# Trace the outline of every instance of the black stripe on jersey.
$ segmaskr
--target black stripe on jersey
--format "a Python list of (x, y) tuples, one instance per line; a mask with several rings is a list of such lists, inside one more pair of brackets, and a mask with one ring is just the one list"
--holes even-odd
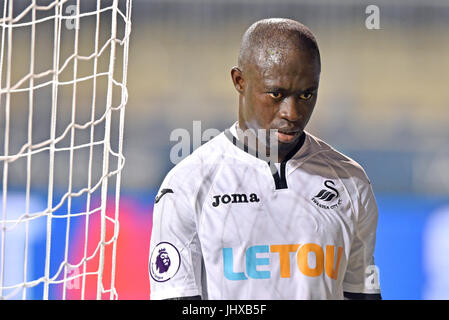
[(344, 292), (344, 298), (351, 300), (382, 300), (381, 294), (372, 294), (358, 293)]
[(286, 156), (283, 161), (284, 162), (286, 162), (292, 158), (300, 149), (303, 145), (305, 141), (306, 136), (304, 132), (303, 132), (299, 139), (297, 144), (294, 147)]
[[(291, 159), (301, 148), (305, 141), (305, 133), (303, 132), (298, 142), (290, 152), (286, 156), (280, 164), (280, 172), (276, 171), (273, 175), (276, 190), (280, 189), (284, 189), (288, 188), (286, 177), (286, 165), (287, 161)], [(254, 156), (254, 155), (258, 158), (267, 162), (267, 163), (270, 168), (270, 161), (261, 157), (259, 157), (258, 152), (250, 149), (245, 145), (242, 142), (238, 141), (236, 137), (231, 133), (229, 129), (226, 129), (224, 132), (225, 136), (236, 146), (242, 150)]]
[(162, 189), (159, 195), (156, 196), (155, 200), (155, 204), (159, 202), (159, 201), (165, 194), (169, 193), (173, 193), (175, 192), (171, 189)]
[[(273, 177), (275, 184), (275, 188), (278, 189), (285, 189), (287, 186), (282, 183), (281, 180), (278, 170), (277, 169), (273, 175)], [(268, 165), (270, 166), (270, 164), (268, 161)]]
[(288, 188), (288, 187), (286, 179), (286, 161), (282, 161), (280, 165), (280, 179), (278, 183), (277, 184), (276, 189), (284, 189)]
[(201, 296), (199, 295), (195, 296), (191, 296), (181, 297), (168, 298), (164, 300), (202, 300)]

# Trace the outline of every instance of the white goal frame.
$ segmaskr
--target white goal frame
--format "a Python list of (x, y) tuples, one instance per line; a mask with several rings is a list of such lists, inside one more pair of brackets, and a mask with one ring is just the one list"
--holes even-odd
[[(14, 11), (15, 0), (3, 0), (0, 21), (0, 119), (4, 125), (0, 130), (0, 139), (3, 147), (0, 153), (0, 299), (27, 299), (27, 289), (43, 284), (42, 299), (51, 299), (50, 285), (62, 285), (62, 299), (67, 299), (67, 291), (75, 280), (81, 283), (81, 300), (86, 298), (86, 277), (97, 277), (96, 299), (119, 299), (115, 287), (115, 263), (119, 230), (119, 208), (121, 175), (125, 160), (123, 153), (123, 141), (125, 110), (128, 98), (127, 83), (128, 56), (131, 27), (132, 0), (97, 0), (93, 10), (81, 12), (81, 3), (90, 0), (48, 0), (45, 5), (36, 0), (27, 0), (28, 5), (19, 13)], [(30, 225), (40, 219), (45, 221), (45, 255), (41, 263), (45, 265), (43, 275), (31, 280), (28, 273)], [(32, 190), (32, 170), (36, 169), (33, 162), (36, 155), (48, 153), (48, 179), (46, 208), (35, 212), (30, 205)], [(49, 139), (37, 142), (33, 135), (36, 125), (33, 121), (36, 111), (37, 91), (43, 88), (51, 90), (51, 103)], [(19, 146), (11, 146), (11, 125), (15, 106), (13, 96), (25, 93), (28, 97), (27, 114), (27, 141)], [(19, 28), (30, 30), (30, 56), (28, 72), (18, 80), (14, 81), (14, 34)], [(37, 72), (40, 52), (36, 52), (36, 35), (38, 25), (49, 22), (53, 24), (53, 48), (49, 49), (53, 59), (52, 68)], [(13, 177), (10, 167), (20, 161), (26, 161), (26, 181), (23, 186), (24, 210), (16, 215), (11, 215), (12, 206), (8, 197)], [(7, 270), (9, 237), (20, 229), (20, 237), (24, 243), (23, 252), (17, 253), (23, 256), (23, 265), (18, 265), (23, 275), (22, 281), (15, 283), (9, 282)], [(76, 217), (83, 217), (85, 221), (85, 233), (83, 258), (79, 261), (70, 261), (69, 252), (71, 220)], [(55, 219), (66, 219), (64, 256), (56, 272), (51, 272), (52, 252), (52, 229)], [(80, 123), (76, 119), (79, 95), (78, 88), (84, 81), (91, 81), (93, 85), (89, 121)], [(82, 149), (89, 153), (86, 169), (89, 174), (87, 184), (77, 188), (73, 185), (74, 153)], [(56, 154), (67, 153), (69, 161), (65, 164), (69, 173), (67, 186), (60, 198), (56, 200), (55, 181), (58, 173), (55, 168)], [(58, 132), (58, 117), (63, 107), (59, 92), (63, 87), (72, 89), (71, 110), (63, 111), (71, 114), (70, 123)], [(97, 213), (100, 218), (100, 240), (93, 251), (88, 251), (89, 219)], [(67, 58), (62, 58), (61, 29), (73, 24), (73, 53)], [(93, 51), (88, 55), (83, 55), (78, 52), (80, 32), (94, 32), (95, 42)], [(100, 178), (95, 180), (91, 173), (94, 166), (94, 149), (99, 147), (103, 152)], [(94, 69), (88, 76), (78, 76), (78, 64), (91, 61)], [(81, 212), (72, 212), (72, 200), (81, 197), (86, 197), (85, 210)], [(90, 132), (89, 143), (77, 143), (76, 135), (78, 131)], [(96, 20), (95, 30), (84, 30), (82, 20), (89, 17)], [(106, 71), (99, 70), (99, 59), (109, 53), (109, 64)], [(110, 283), (104, 283), (105, 259), (111, 264)], [(105, 22), (109, 27), (109, 35), (105, 43), (101, 41), (100, 26), (104, 27)], [(87, 263), (93, 259), (98, 259), (98, 269), (93, 272), (87, 270)], [(60, 78), (61, 74), (69, 68), (73, 69), (73, 78), (67, 81)], [(99, 92), (97, 86), (98, 79), (107, 79), (107, 90)], [(98, 207), (92, 208), (92, 196), (97, 190), (101, 201)], [(111, 143), (113, 130), (118, 131), (115, 151)], [(113, 237), (107, 237), (107, 225), (113, 225)], [(107, 202), (113, 203), (113, 215), (107, 213)], [(104, 139), (94, 139), (100, 127)], [(65, 139), (71, 141), (69, 146), (58, 146)], [(112, 255), (105, 255), (105, 249), (112, 247)], [(69, 270), (76, 269), (81, 271), (71, 275)], [(67, 208), (67, 212), (60, 213), (60, 208)], [(105, 105), (99, 105), (101, 99), (105, 100)]]

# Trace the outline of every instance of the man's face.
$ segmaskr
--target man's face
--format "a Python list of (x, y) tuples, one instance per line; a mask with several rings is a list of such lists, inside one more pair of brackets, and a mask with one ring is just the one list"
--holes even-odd
[(277, 59), (272, 55), (263, 53), (260, 58), (256, 59), (241, 75), (241, 79), (233, 70), (233, 79), (236, 86), (240, 85), (240, 100), (239, 123), (242, 129), (266, 130), (273, 129), (278, 130), (277, 135), (280, 150), (287, 149), (297, 142), (309, 120), (316, 103), (320, 72), (319, 58), (312, 53), (291, 49), (284, 54), (284, 59)]

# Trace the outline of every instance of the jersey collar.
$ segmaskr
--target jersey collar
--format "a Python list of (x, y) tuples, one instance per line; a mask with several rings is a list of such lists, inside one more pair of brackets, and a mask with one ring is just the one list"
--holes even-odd
[[(234, 144), (237, 147), (248, 154), (266, 162), (270, 162), (269, 158), (259, 154), (257, 151), (250, 148), (237, 138), (237, 132), (238, 120), (229, 128), (224, 131), (224, 133), (228, 140)], [(305, 141), (306, 136), (306, 132), (303, 132), (294, 148), (288, 153), (282, 162), (286, 162), (293, 158), (303, 146)]]
[(291, 159), (297, 154), (304, 144), (306, 136), (306, 132), (303, 132), (298, 142), (292, 150), (288, 153), (279, 166), (279, 171), (277, 168), (269, 159), (263, 155), (260, 155), (257, 151), (253, 150), (246, 145), (242, 142), (237, 139), (237, 135), (236, 126), (239, 124), (236, 121), (231, 128), (225, 130), (224, 134), (229, 141), (235, 146), (243, 151), (249, 155), (266, 162), (268, 165), (272, 173), (276, 189), (287, 189), (288, 187), (286, 177), (286, 166), (287, 162)]

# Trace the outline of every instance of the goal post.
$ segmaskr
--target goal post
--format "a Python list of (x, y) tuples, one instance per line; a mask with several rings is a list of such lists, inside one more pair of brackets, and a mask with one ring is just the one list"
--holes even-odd
[(0, 197), (0, 299), (118, 299), (118, 294), (115, 288), (115, 263), (119, 230), (119, 214), (121, 174), (124, 165), (123, 144), (125, 113), (128, 98), (127, 85), (128, 56), (131, 25), (132, 0), (2, 0), (0, 4)]

